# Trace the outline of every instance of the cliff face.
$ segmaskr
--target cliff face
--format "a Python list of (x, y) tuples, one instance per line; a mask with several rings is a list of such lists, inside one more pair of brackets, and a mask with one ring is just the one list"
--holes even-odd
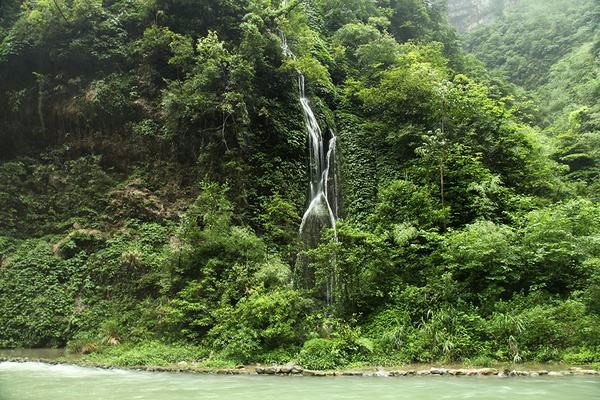
[(490, 22), (502, 15), (505, 10), (516, 5), (520, 0), (448, 0), (448, 9), (449, 21), (461, 32), (468, 32), (482, 25)]

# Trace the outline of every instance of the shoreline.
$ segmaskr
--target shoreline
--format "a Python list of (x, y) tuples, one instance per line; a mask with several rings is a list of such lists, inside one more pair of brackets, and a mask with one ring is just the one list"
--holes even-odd
[(436, 367), (424, 368), (414, 368), (409, 365), (405, 368), (391, 368), (369, 367), (353, 369), (327, 370), (314, 370), (306, 369), (294, 364), (264, 366), (260, 365), (250, 365), (233, 368), (202, 368), (184, 361), (168, 366), (153, 366), (149, 365), (133, 366), (122, 366), (73, 360), (18, 357), (0, 357), (0, 362), (25, 363), (39, 363), (51, 365), (61, 365), (110, 370), (123, 370), (147, 372), (200, 374), (209, 375), (282, 376), (329, 377), (397, 377), (440, 376), (469, 377), (495, 377), (499, 378), (522, 377), (568, 377), (573, 376), (600, 377), (600, 371), (578, 367), (569, 367), (565, 369), (519, 369), (502, 367), (492, 368), (471, 368), (467, 367), (457, 368)]

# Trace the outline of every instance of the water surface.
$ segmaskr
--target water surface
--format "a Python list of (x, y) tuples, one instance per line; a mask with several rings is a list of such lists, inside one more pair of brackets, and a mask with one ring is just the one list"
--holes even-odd
[(55, 366), (36, 363), (14, 363), (0, 363), (0, 400), (131, 400), (135, 399), (154, 400), (172, 400), (237, 399), (254, 400), (276, 399), (281, 400), (314, 399), (375, 400), (383, 399), (406, 400), (470, 399), (483, 400), (511, 400), (515, 399), (540, 400), (577, 400), (600, 399), (600, 377), (570, 377), (516, 378), (504, 379), (496, 377), (398, 377), (394, 378), (338, 377), (327, 378), (259, 376), (222, 376), (187, 374), (153, 373), (118, 370), (106, 370), (59, 365)]
[(48, 348), (26, 349), (0, 349), (0, 357), (15, 358), (22, 358), (41, 359), (52, 360), (61, 357), (65, 356), (65, 350), (61, 348)]

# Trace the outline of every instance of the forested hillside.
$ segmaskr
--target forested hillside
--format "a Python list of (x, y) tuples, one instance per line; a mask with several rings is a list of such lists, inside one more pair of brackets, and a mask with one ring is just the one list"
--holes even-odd
[(448, 0), (448, 18), (450, 23), (460, 32), (469, 32), (481, 26), (489, 23), (502, 16), (514, 6), (519, 4), (520, 0)]
[[(513, 83), (529, 90), (537, 105), (537, 123), (546, 130), (546, 135), (555, 139), (554, 158), (570, 167), (570, 177), (592, 188), (586, 193), (597, 200), (599, 158), (598, 151), (600, 122), (600, 2), (589, 0), (537, 2), (533, 0), (523, 2), (503, 19), (472, 33), (466, 40), (466, 47), (472, 51), (492, 69)], [(584, 186), (579, 191), (587, 191)]]
[[(600, 362), (600, 191), (598, 184), (598, 37), (592, 35), (598, 15), (591, 0), (585, 14), (556, 12), (550, 25), (570, 24), (578, 29), (534, 69), (519, 59), (519, 42), (509, 39), (491, 54), (493, 29), (517, 30), (509, 17), (470, 35), (466, 45), (493, 68), (509, 72), (498, 78), (462, 48), (458, 34), (448, 25), (445, 1), (399, 0), (50, 0), (6, 0), (0, 6), (0, 347), (65, 346), (92, 359), (119, 365), (161, 364), (200, 359), (205, 366), (293, 360), (308, 368), (329, 369), (351, 365), (393, 365), (410, 362), (463, 362), (481, 365), (525, 361), (591, 364)], [(299, 96), (298, 74), (306, 79), (306, 96), (326, 137), (337, 136), (339, 208), (335, 229), (325, 229), (314, 246), (297, 233), (309, 201), (310, 163), (306, 122)], [(556, 42), (553, 32), (540, 31), (535, 40)], [(582, 90), (564, 91), (569, 82), (576, 82)]]

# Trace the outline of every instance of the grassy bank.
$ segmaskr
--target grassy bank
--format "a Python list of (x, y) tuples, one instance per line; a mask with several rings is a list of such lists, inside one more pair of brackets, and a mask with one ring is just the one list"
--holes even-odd
[(76, 353), (67, 351), (59, 357), (49, 358), (41, 352), (37, 358), (33, 354), (29, 357), (16, 356), (0, 357), (0, 361), (36, 361), (93, 367), (137, 369), (149, 371), (231, 374), (264, 374), (268, 375), (295, 374), (316, 375), (396, 376), (413, 375), (470, 375), (533, 376), (550, 374), (555, 376), (581, 374), (592, 375), (591, 370), (600, 374), (600, 363), (536, 362), (525, 362), (519, 363), (498, 361), (483, 357), (459, 362), (443, 362), (420, 363), (402, 362), (393, 357), (378, 363), (366, 358), (336, 365), (329, 368), (309, 368), (314, 366), (303, 364), (298, 356), (242, 364), (237, 360), (226, 358), (197, 346), (166, 344), (158, 342), (146, 342), (138, 344), (124, 344), (109, 346), (103, 346), (93, 349), (84, 349), (87, 354)]

